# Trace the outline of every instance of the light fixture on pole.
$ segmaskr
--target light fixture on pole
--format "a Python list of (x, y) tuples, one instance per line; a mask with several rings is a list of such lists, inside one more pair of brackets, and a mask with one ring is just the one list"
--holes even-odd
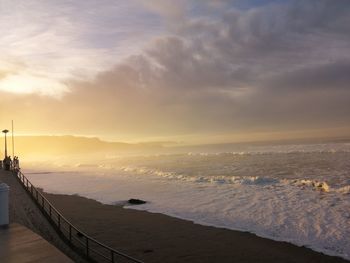
[(5, 159), (7, 156), (7, 137), (6, 136), (9, 131), (9, 130), (6, 129), (2, 131), (5, 135)]

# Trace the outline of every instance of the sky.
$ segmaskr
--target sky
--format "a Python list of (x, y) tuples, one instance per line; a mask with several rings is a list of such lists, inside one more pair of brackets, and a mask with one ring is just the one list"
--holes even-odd
[(303, 1), (281, 0), (177, 0), (87, 0), (83, 1), (61, 0), (0, 0), (0, 126), (8, 129), (14, 119), (17, 134), (79, 135), (95, 136), (114, 141), (164, 141), (204, 143), (287, 138), (345, 136), (350, 134), (350, 0), (315, 0)]

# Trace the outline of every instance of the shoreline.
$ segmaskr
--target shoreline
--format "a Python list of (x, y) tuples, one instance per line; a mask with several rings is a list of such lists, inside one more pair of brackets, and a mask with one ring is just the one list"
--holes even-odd
[(90, 236), (109, 246), (147, 262), (248, 262), (350, 262), (345, 259), (334, 256), (329, 256), (305, 247), (301, 247), (282, 241), (278, 241), (258, 236), (252, 233), (200, 224), (162, 214), (133, 209), (124, 208), (120, 205), (106, 205), (95, 200), (75, 195), (66, 195), (45, 193), (45, 195), (60, 212), (77, 227)]

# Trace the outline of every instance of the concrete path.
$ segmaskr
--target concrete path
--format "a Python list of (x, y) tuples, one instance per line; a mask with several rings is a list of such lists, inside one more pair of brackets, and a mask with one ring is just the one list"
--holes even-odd
[(0, 228), (0, 262), (5, 263), (24, 263), (35, 262), (42, 263), (40, 262), (61, 263), (69, 263), (73, 261), (64, 254), (41, 237), (22, 225), (15, 223), (10, 224), (8, 228)]
[[(28, 228), (39, 235), (45, 239), (71, 258), (76, 262), (80, 262), (84, 263), (86, 261), (68, 246), (63, 242), (57, 233), (35, 204), (28, 194), (20, 184), (18, 180), (11, 172), (7, 172), (3, 170), (0, 170), (0, 182), (4, 182), (10, 187), (9, 202), (9, 210), (10, 224), (14, 223), (18, 223)], [(1, 257), (0, 262), (2, 262)]]

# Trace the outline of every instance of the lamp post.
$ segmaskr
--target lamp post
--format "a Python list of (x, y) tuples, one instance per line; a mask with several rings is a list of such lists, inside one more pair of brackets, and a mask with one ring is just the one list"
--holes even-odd
[(5, 135), (5, 159), (7, 156), (7, 137), (6, 136), (9, 131), (9, 130), (6, 129), (2, 131)]

